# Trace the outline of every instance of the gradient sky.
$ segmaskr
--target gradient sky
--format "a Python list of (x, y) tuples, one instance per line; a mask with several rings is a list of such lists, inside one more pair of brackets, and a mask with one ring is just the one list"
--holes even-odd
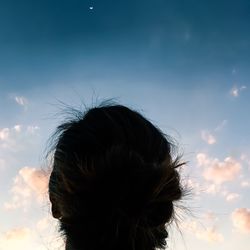
[(250, 101), (250, 31), (250, 2), (246, 0), (232, 1), (213, 1), (194, 0), (184, 1), (142, 0), (62, 1), (53, 0), (33, 1), (1, 1), (0, 16), (0, 183), (1, 190), (0, 203), (0, 250), (24, 249), (28, 250), (63, 249), (61, 240), (56, 233), (55, 221), (51, 217), (45, 194), (46, 190), (47, 176), (41, 169), (45, 169), (44, 152), (47, 140), (62, 117), (55, 115), (60, 109), (59, 100), (79, 108), (82, 101), (88, 106), (106, 98), (112, 98), (141, 112), (162, 130), (176, 139), (185, 160), (189, 162), (183, 172), (184, 182), (193, 189), (192, 196), (188, 197), (184, 205), (191, 209), (192, 215), (186, 214), (180, 223), (181, 235), (174, 227), (170, 229), (169, 249), (188, 250), (222, 250), (248, 250), (250, 243), (250, 201), (249, 197), (250, 185), (250, 119), (249, 115)]

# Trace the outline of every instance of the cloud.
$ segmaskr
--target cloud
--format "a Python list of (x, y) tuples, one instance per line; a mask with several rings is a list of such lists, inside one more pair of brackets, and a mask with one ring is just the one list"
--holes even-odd
[(35, 200), (39, 203), (43, 202), (44, 196), (47, 192), (48, 182), (48, 175), (45, 171), (34, 168), (28, 167), (27, 166), (20, 169), (18, 175), (14, 178), (12, 187), (10, 191), (12, 195), (10, 202), (5, 202), (3, 207), (7, 210), (11, 210), (19, 208), (23, 208), (26, 211), (30, 204), (32, 200)]
[(196, 161), (197, 159), (198, 166), (204, 166), (209, 165), (211, 161), (207, 156), (206, 154), (202, 153), (198, 153), (196, 156)]
[(247, 86), (242, 86), (240, 87), (234, 86), (230, 91), (230, 95), (234, 97), (238, 97), (241, 91), (242, 91), (247, 88), (245, 87)]
[(212, 182), (218, 185), (223, 183), (235, 180), (236, 178), (239, 174), (241, 170), (241, 164), (230, 156), (226, 158), (222, 161), (220, 161), (216, 158), (210, 158), (205, 154), (200, 153), (202, 154), (197, 154), (196, 158), (197, 160), (198, 166), (202, 166), (204, 169), (202, 174), (205, 180)]
[(31, 134), (34, 134), (37, 130), (41, 129), (37, 126), (28, 126), (27, 128), (27, 132)]
[(219, 124), (218, 125), (214, 130), (215, 132), (216, 130), (216, 132), (221, 130), (227, 125), (228, 121), (226, 120), (224, 120)]
[(17, 124), (12, 127), (8, 128), (8, 127), (0, 129), (0, 148), (5, 149), (17, 152), (25, 147), (25, 142), (29, 142), (34, 143), (34, 139), (30, 140), (34, 135), (38, 135), (37, 131), (41, 128), (37, 126), (30, 125), (25, 127), (19, 124)]
[(201, 191), (201, 188), (199, 182), (195, 181), (197, 180), (191, 179), (187, 179), (186, 181), (186, 185), (187, 189), (189, 189), (190, 190), (191, 188), (191, 192), (194, 193), (192, 194), (199, 195)]
[(214, 212), (210, 211), (209, 211), (205, 213), (204, 212), (203, 218), (204, 216), (204, 219), (210, 222), (212, 222), (216, 220), (217, 220), (217, 218)]
[(227, 157), (221, 162), (217, 160), (214, 160), (209, 167), (204, 170), (203, 175), (206, 180), (211, 181), (217, 183), (221, 183), (231, 181), (235, 179), (239, 173), (241, 168), (241, 165), (237, 161), (230, 157)]
[(216, 230), (215, 227), (205, 227), (200, 225), (195, 221), (191, 221), (187, 223), (182, 223), (181, 227), (186, 231), (193, 234), (196, 238), (212, 243), (218, 243), (224, 241), (224, 239), (223, 235)]
[(21, 132), (21, 125), (17, 124), (19, 125), (15, 125), (14, 128), (14, 130), (17, 132)]
[(25, 97), (21, 96), (15, 96), (14, 99), (18, 105), (26, 107), (28, 105), (28, 101)]
[(22, 128), (23, 127), (19, 124), (17, 124), (12, 127), (11, 128), (7, 127), (0, 129), (0, 140), (5, 141), (9, 139), (14, 133), (18, 133), (21, 132)]
[(250, 187), (250, 181), (245, 181), (247, 180), (241, 182), (241, 187), (248, 188), (246, 187)]
[(248, 155), (246, 154), (242, 154), (240, 158), (241, 160), (249, 166), (249, 171), (250, 169), (250, 159)]
[(220, 193), (221, 191), (221, 186), (213, 183), (211, 184), (206, 185), (206, 187), (204, 191), (205, 193), (214, 195)]
[(231, 216), (232, 221), (234, 226), (235, 227), (241, 232), (246, 233), (250, 233), (250, 209), (246, 208), (239, 208), (235, 210), (234, 211)]
[(0, 238), (0, 249), (6, 250), (9, 249), (13, 250), (26, 249), (27, 246), (32, 237), (31, 236), (31, 231), (29, 228), (25, 227), (21, 228), (15, 228), (8, 231), (4, 233), (3, 234)]
[(8, 139), (9, 138), (10, 130), (9, 128), (4, 128), (0, 130), (0, 140), (4, 141)]
[(226, 201), (230, 202), (235, 201), (239, 199), (240, 195), (236, 193), (230, 193), (226, 195)]
[(43, 231), (47, 229), (51, 224), (51, 218), (50, 218), (46, 216), (46, 217), (43, 218), (38, 221), (36, 226), (39, 231)]
[(214, 135), (212, 135), (209, 131), (205, 130), (202, 130), (201, 132), (201, 136), (202, 140), (204, 140), (207, 144), (211, 145), (215, 143), (216, 143), (216, 139)]
[(197, 238), (202, 239), (209, 242), (222, 242), (224, 240), (224, 236), (223, 238), (222, 234), (218, 233), (215, 229), (216, 228), (206, 228), (206, 229), (198, 231), (196, 233)]

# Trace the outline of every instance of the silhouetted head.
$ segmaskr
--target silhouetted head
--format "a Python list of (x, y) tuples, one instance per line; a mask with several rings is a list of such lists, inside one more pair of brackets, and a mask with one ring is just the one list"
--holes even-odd
[(103, 104), (88, 109), (83, 113), (77, 113), (76, 118), (66, 122), (57, 127), (53, 145), (53, 166), (49, 182), (49, 195), (52, 206), (52, 213), (54, 217), (59, 219), (60, 231), (66, 238), (66, 250), (98, 250), (102, 249), (119, 250), (152, 250), (165, 247), (168, 234), (166, 225), (170, 223), (174, 216), (174, 202), (182, 198), (183, 190), (180, 184), (179, 174), (176, 169), (181, 164), (178, 159), (171, 159), (172, 145), (168, 140), (166, 135), (138, 112), (122, 105), (108, 104)]

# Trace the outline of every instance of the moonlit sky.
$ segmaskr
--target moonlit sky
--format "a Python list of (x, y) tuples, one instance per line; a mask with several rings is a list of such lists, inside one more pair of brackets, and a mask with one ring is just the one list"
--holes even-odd
[(220, 250), (248, 250), (250, 243), (250, 201), (249, 197), (250, 185), (250, 119), (249, 115), (250, 101), (250, 4), (249, 0), (229, 1), (218, 1), (191, 0), (187, 1), (139, 0), (110, 0), (88, 1), (66, 0), (20, 1), (1, 1), (0, 16), (0, 183), (1, 190), (0, 203), (0, 250), (46, 250), (63, 249), (63, 243), (57, 233), (56, 222), (51, 218), (50, 209), (46, 196), (47, 179), (44, 152), (47, 140), (62, 118), (55, 114), (60, 111), (60, 101), (78, 108), (83, 101), (87, 106), (107, 98), (115, 98), (120, 103), (138, 110), (166, 133), (174, 137), (179, 144), (180, 151), (188, 163), (183, 171), (184, 181), (193, 191), (184, 203), (193, 213), (184, 215), (179, 225), (182, 235), (172, 226), (168, 243), (170, 250)]

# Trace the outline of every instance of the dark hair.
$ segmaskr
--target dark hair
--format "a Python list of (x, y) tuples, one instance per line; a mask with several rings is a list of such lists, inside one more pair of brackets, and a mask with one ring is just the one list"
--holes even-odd
[(52, 169), (49, 182), (49, 195), (52, 206), (52, 213), (54, 217), (59, 219), (60, 231), (66, 238), (66, 250), (95, 250), (99, 249), (134, 250), (153, 250), (157, 248), (163, 249), (166, 245), (166, 239), (168, 235), (166, 225), (174, 219), (174, 202), (181, 199), (184, 191), (176, 168), (185, 163), (179, 163), (179, 157), (173, 159), (172, 152), (172, 144), (164, 133), (138, 112), (122, 105), (116, 104), (103, 104), (90, 108), (83, 112), (74, 111), (75, 118), (67, 121), (58, 126), (53, 138), (53, 145), (50, 152), (54, 150)]

